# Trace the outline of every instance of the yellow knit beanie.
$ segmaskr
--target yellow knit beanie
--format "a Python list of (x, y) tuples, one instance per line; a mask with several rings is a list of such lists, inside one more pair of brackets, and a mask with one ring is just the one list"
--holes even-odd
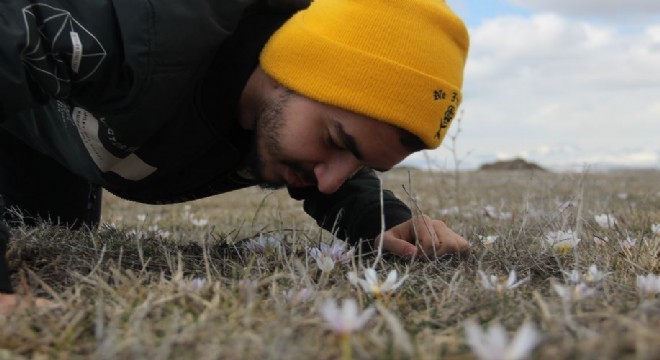
[(261, 54), (260, 63), (265, 72), (288, 88), (315, 100), (359, 113), (404, 129), (419, 137), (430, 148), (436, 148), (442, 141), (461, 101), (461, 90), (469, 40), (465, 25), (449, 8), (443, 0), (314, 0), (307, 9), (300, 11), (285, 23), (268, 41)]

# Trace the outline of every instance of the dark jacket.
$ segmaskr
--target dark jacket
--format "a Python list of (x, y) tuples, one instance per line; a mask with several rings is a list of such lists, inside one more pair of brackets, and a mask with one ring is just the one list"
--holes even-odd
[[(82, 177), (126, 199), (153, 204), (180, 202), (217, 194), (256, 184), (237, 173), (251, 135), (237, 128), (234, 111), (241, 91), (250, 73), (258, 65), (258, 53), (272, 32), (290, 16), (291, 12), (272, 9), (265, 3), (243, 0), (111, 0), (62, 1), (0, 0), (0, 31), (3, 35), (0, 53), (0, 125), (38, 150), (50, 156)], [(339, 236), (354, 242), (375, 236), (380, 228), (380, 195), (379, 182), (372, 171), (365, 169), (350, 179), (333, 195), (324, 195), (312, 188), (289, 191), (293, 197), (304, 200), (304, 208), (327, 230), (338, 224)], [(410, 219), (410, 210), (390, 193), (385, 192), (386, 228)]]

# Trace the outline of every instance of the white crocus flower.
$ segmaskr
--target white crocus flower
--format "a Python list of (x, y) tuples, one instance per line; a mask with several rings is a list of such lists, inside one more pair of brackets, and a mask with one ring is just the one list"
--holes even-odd
[(206, 226), (209, 222), (209, 219), (205, 218), (199, 218), (191, 217), (190, 220), (193, 225), (197, 227), (202, 227)]
[(660, 236), (660, 223), (658, 224), (652, 224), (651, 226), (651, 230), (654, 235), (659, 236)]
[(182, 286), (187, 289), (191, 291), (199, 291), (203, 289), (206, 285), (206, 279), (200, 278), (194, 278), (189, 281), (185, 282), (182, 283)]
[(146, 214), (137, 214), (136, 217), (139, 222), (144, 222), (146, 220), (147, 216)]
[(576, 285), (572, 285), (566, 286), (554, 283), (553, 287), (555, 291), (560, 297), (563, 301), (568, 302), (573, 302), (581, 300), (585, 298), (590, 297), (596, 294), (596, 289), (590, 287), (584, 283), (580, 283)]
[(125, 235), (127, 239), (146, 239), (150, 237), (150, 233), (140, 230), (135, 229), (128, 231)]
[(334, 299), (326, 299), (320, 308), (320, 314), (325, 320), (328, 326), (336, 333), (340, 335), (346, 335), (362, 329), (375, 313), (375, 308), (371, 307), (360, 313), (357, 303), (355, 299), (350, 298), (342, 301), (342, 305), (340, 308)]
[(207, 280), (203, 278), (192, 278), (194, 279), (187, 280), (183, 279), (178, 281), (177, 283), (179, 290), (185, 291), (198, 292), (204, 288), (207, 284)]
[(288, 301), (295, 304), (304, 302), (310, 299), (314, 294), (314, 290), (310, 288), (303, 288), (299, 290), (291, 289), (285, 292), (285, 296)]
[(613, 215), (609, 214), (602, 214), (600, 215), (595, 215), (594, 218), (597, 223), (601, 228), (608, 229), (612, 228), (617, 224), (617, 220)]
[(577, 235), (571, 230), (566, 231), (561, 231), (551, 232), (547, 233), (545, 239), (548, 244), (552, 247), (554, 252), (564, 255), (566, 254), (576, 246), (577, 246), (581, 239), (577, 237)]
[(166, 239), (170, 238), (171, 234), (169, 231), (159, 231), (155, 233), (155, 236), (165, 239)]
[(251, 239), (247, 242), (246, 247), (253, 252), (258, 253), (268, 253), (276, 250), (281, 246), (284, 235), (278, 234), (271, 236), (265, 236), (264, 234), (260, 234), (258, 238)]
[(483, 208), (484, 212), (484, 215), (496, 219), (504, 220), (508, 220), (512, 219), (512, 213), (510, 212), (502, 212), (498, 211), (495, 207), (491, 205), (488, 205)]
[(566, 281), (570, 283), (577, 284), (583, 281), (591, 284), (599, 282), (611, 273), (606, 273), (599, 270), (595, 264), (592, 264), (588, 269), (586, 273), (582, 274), (577, 270), (564, 271)]
[(515, 270), (511, 270), (508, 277), (499, 277), (495, 275), (488, 275), (481, 270), (478, 271), (481, 281), (483, 287), (488, 290), (495, 291), (501, 294), (502, 293), (507, 290), (511, 290), (516, 288), (528, 281), (529, 277), (526, 278), (519, 281), (517, 281), (517, 276)]
[(626, 239), (620, 242), (621, 249), (625, 251), (626, 250), (628, 250), (632, 248), (637, 244), (637, 240), (636, 238), (632, 238), (628, 236)]
[(498, 238), (498, 236), (494, 235), (485, 236), (479, 235), (478, 234), (478, 238), (484, 246), (489, 246), (495, 243), (495, 242)]
[(330, 257), (325, 255), (326, 254), (319, 254), (318, 256), (314, 257), (320, 270), (325, 273), (329, 272), (333, 270), (335, 266), (335, 261), (331, 258)]
[(347, 245), (344, 241), (336, 240), (330, 245), (325, 243), (321, 243), (319, 248), (313, 248), (309, 251), (310, 255), (315, 259), (320, 269), (325, 272), (330, 271), (334, 268), (335, 264), (346, 264), (350, 262), (355, 252), (355, 248), (350, 248), (347, 252)]
[(510, 340), (508, 334), (504, 328), (500, 323), (493, 323), (485, 332), (474, 320), (467, 320), (464, 324), (465, 334), (469, 344), (478, 359), (483, 360), (517, 360), (527, 358), (538, 344), (541, 340), (541, 335), (533, 324), (529, 322), (524, 323), (517, 331), (512, 340)]
[(607, 273), (600, 271), (595, 264), (592, 264), (588, 269), (587, 273), (584, 276), (584, 281), (585, 281), (589, 283), (595, 283), (601, 281), (611, 273)]
[(200, 278), (195, 278), (190, 281), (190, 288), (195, 290), (199, 290), (203, 288), (206, 284), (207, 283), (206, 279)]
[(169, 238), (171, 234), (169, 231), (161, 230), (157, 224), (155, 225), (149, 226), (147, 230), (148, 230), (152, 237), (159, 237), (165, 239)]
[(443, 215), (443, 216), (459, 214), (460, 213), (460, 209), (456, 206), (452, 206), (452, 207), (439, 210), (439, 215)]
[(653, 274), (649, 274), (645, 276), (637, 276), (636, 284), (640, 292), (645, 295), (649, 295), (660, 294), (660, 276)]
[(352, 271), (348, 273), (348, 279), (350, 283), (356, 287), (361, 287), (366, 292), (372, 294), (377, 297), (384, 294), (389, 294), (398, 289), (407, 278), (407, 274), (400, 279), (398, 279), (398, 274), (396, 270), (391, 270), (388, 275), (385, 281), (381, 282), (375, 269), (371, 268), (366, 268), (364, 271), (364, 279), (358, 278), (357, 273)]
[(563, 271), (565, 280), (567, 282), (575, 284), (579, 283), (581, 280), (581, 275), (579, 271), (574, 269), (570, 271)]
[(355, 253), (355, 248), (353, 247), (348, 248), (348, 243), (338, 240), (334, 240), (330, 246), (324, 243), (321, 244), (320, 247), (321, 252), (327, 253), (336, 263), (347, 264), (351, 261)]

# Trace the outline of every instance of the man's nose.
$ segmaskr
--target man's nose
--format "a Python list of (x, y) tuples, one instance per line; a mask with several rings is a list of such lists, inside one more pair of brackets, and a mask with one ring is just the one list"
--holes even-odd
[(335, 157), (326, 162), (318, 164), (314, 168), (314, 173), (317, 180), (317, 185), (318, 189), (321, 193), (328, 194), (334, 193), (347, 179), (359, 170), (362, 166), (361, 162), (351, 155)]

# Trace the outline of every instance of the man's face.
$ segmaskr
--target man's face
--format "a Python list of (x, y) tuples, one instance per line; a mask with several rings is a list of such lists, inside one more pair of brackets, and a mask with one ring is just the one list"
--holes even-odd
[(270, 99), (261, 104), (256, 121), (256, 132), (252, 153), (248, 159), (248, 165), (262, 186), (267, 188), (316, 186), (320, 192), (328, 194), (334, 192), (352, 175), (364, 166), (383, 171), (388, 170), (412, 153), (401, 144), (399, 131), (393, 126), (335, 107), (323, 104), (280, 87)]

